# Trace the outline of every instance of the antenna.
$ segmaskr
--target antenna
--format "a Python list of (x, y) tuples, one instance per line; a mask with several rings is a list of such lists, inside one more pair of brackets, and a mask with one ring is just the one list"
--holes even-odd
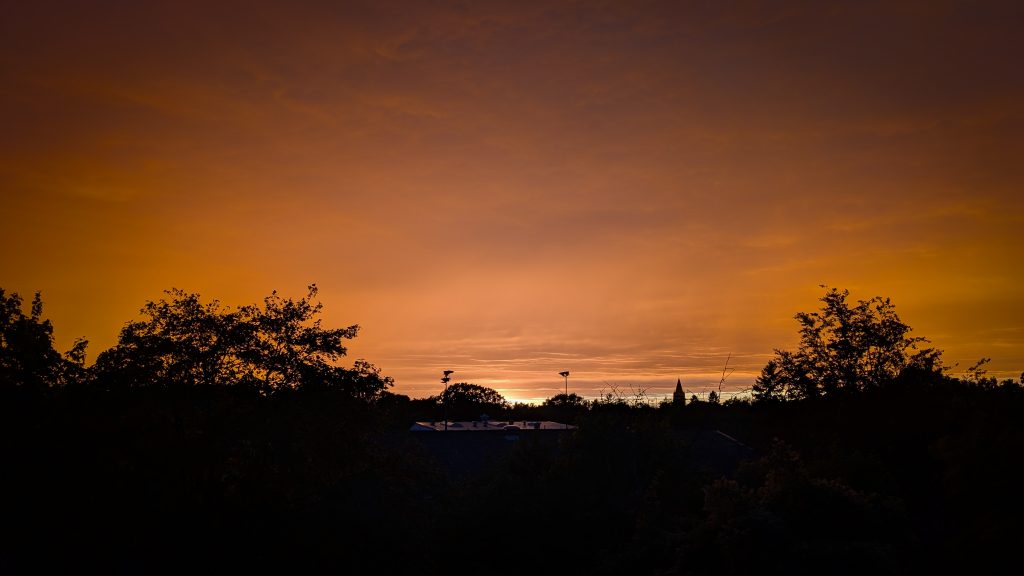
[(727, 357), (725, 364), (722, 371), (722, 375), (720, 381), (718, 385), (718, 396), (720, 403), (722, 398), (722, 387), (724, 383), (728, 376), (732, 374), (735, 370), (735, 368), (729, 368), (729, 362), (731, 359), (731, 351)]

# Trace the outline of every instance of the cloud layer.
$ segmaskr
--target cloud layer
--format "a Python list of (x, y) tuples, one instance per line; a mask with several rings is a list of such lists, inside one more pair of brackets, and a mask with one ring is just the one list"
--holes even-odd
[(772, 349), (794, 343), (793, 312), (814, 308), (821, 283), (851, 288), (854, 297), (892, 296), (905, 320), (964, 366), (984, 354), (1006, 376), (1024, 367), (1022, 279), (1024, 76), (1020, 75), (1020, 3), (736, 2), (699, 3), (343, 2), (148, 3), (21, 3), (0, 24), (0, 114), (0, 185), (4, 201), (2, 287), (27, 292), (42, 288), (62, 341), (82, 334), (104, 348), (144, 301), (175, 285), (229, 302), (248, 303), (275, 289), (298, 294), (309, 281), (319, 283), (331, 322), (365, 326), (352, 350), (398, 378), (398, 392), (433, 394), (440, 369), (453, 368), (473, 382), (491, 383), (515, 398), (540, 398), (561, 384), (556, 372), (569, 368), (579, 389), (592, 394), (610, 382), (667, 392), (680, 375), (695, 388), (715, 383), (729, 353), (738, 369), (729, 383), (746, 387)]

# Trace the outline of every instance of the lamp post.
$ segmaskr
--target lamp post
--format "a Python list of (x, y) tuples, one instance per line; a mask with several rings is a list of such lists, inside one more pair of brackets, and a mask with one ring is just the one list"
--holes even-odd
[[(558, 374), (563, 377), (565, 382), (565, 387), (564, 404), (567, 410), (568, 408), (569, 401), (568, 394), (567, 379), (569, 375), (569, 371), (563, 371)], [(566, 422), (564, 425), (567, 429), (568, 425)]]
[(447, 413), (447, 405), (448, 401), (447, 392), (448, 383), (450, 380), (450, 375), (455, 372), (452, 370), (444, 370), (441, 381), (444, 385), (444, 390), (442, 396), (443, 411), (444, 429), (446, 432), (448, 428)]

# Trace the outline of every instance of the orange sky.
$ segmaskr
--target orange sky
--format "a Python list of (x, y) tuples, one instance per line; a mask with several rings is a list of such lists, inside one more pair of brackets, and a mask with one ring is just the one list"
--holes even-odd
[(0, 229), (0, 287), (26, 294), (41, 290), (61, 348), (78, 335), (90, 339), (92, 360), (146, 301), (172, 285), (232, 304), (252, 303), (275, 289), (295, 297), (316, 281), (331, 324), (363, 326), (349, 353), (372, 361), (397, 380), (396, 390), (416, 397), (438, 392), (441, 369), (456, 369), (455, 379), (495, 387), (512, 399), (543, 399), (562, 389), (558, 371), (571, 370), (570, 388), (590, 397), (613, 386), (668, 393), (678, 376), (694, 392), (708, 388), (732, 354), (732, 387), (746, 388), (774, 349), (795, 344), (794, 312), (816, 308), (820, 283), (849, 288), (853, 297), (892, 296), (903, 319), (963, 367), (991, 355), (993, 374), (1016, 377), (1024, 367), (1024, 73), (1024, 5), (1018, 2), (366, 2), (176, 2), (23, 2), (4, 5), (0, 26), (0, 177), (5, 225)]

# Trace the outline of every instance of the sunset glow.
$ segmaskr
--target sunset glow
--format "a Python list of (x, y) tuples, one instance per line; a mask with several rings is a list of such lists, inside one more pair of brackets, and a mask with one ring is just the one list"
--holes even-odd
[(993, 377), (1017, 377), (1024, 368), (1024, 89), (1021, 3), (615, 2), (219, 2), (16, 3), (0, 19), (0, 177), (4, 222), (0, 230), (0, 287), (27, 295), (40, 289), (61, 350), (79, 336), (90, 340), (89, 361), (116, 341), (119, 328), (166, 288), (177, 287), (229, 305), (252, 304), (275, 289), (290, 297), (317, 283), (327, 326), (361, 325), (348, 356), (367, 359), (397, 381), (393, 391), (416, 397), (439, 393), (442, 370), (455, 369), (452, 379), (495, 388), (511, 400), (539, 402), (563, 390), (562, 370), (569, 370), (568, 390), (590, 398), (609, 391), (660, 398), (681, 378), (688, 394), (716, 389), (729, 357), (728, 391), (747, 389), (774, 350), (796, 343), (795, 312), (816, 309), (821, 284), (850, 289), (852, 299), (891, 296), (902, 319), (963, 368), (986, 355)]

